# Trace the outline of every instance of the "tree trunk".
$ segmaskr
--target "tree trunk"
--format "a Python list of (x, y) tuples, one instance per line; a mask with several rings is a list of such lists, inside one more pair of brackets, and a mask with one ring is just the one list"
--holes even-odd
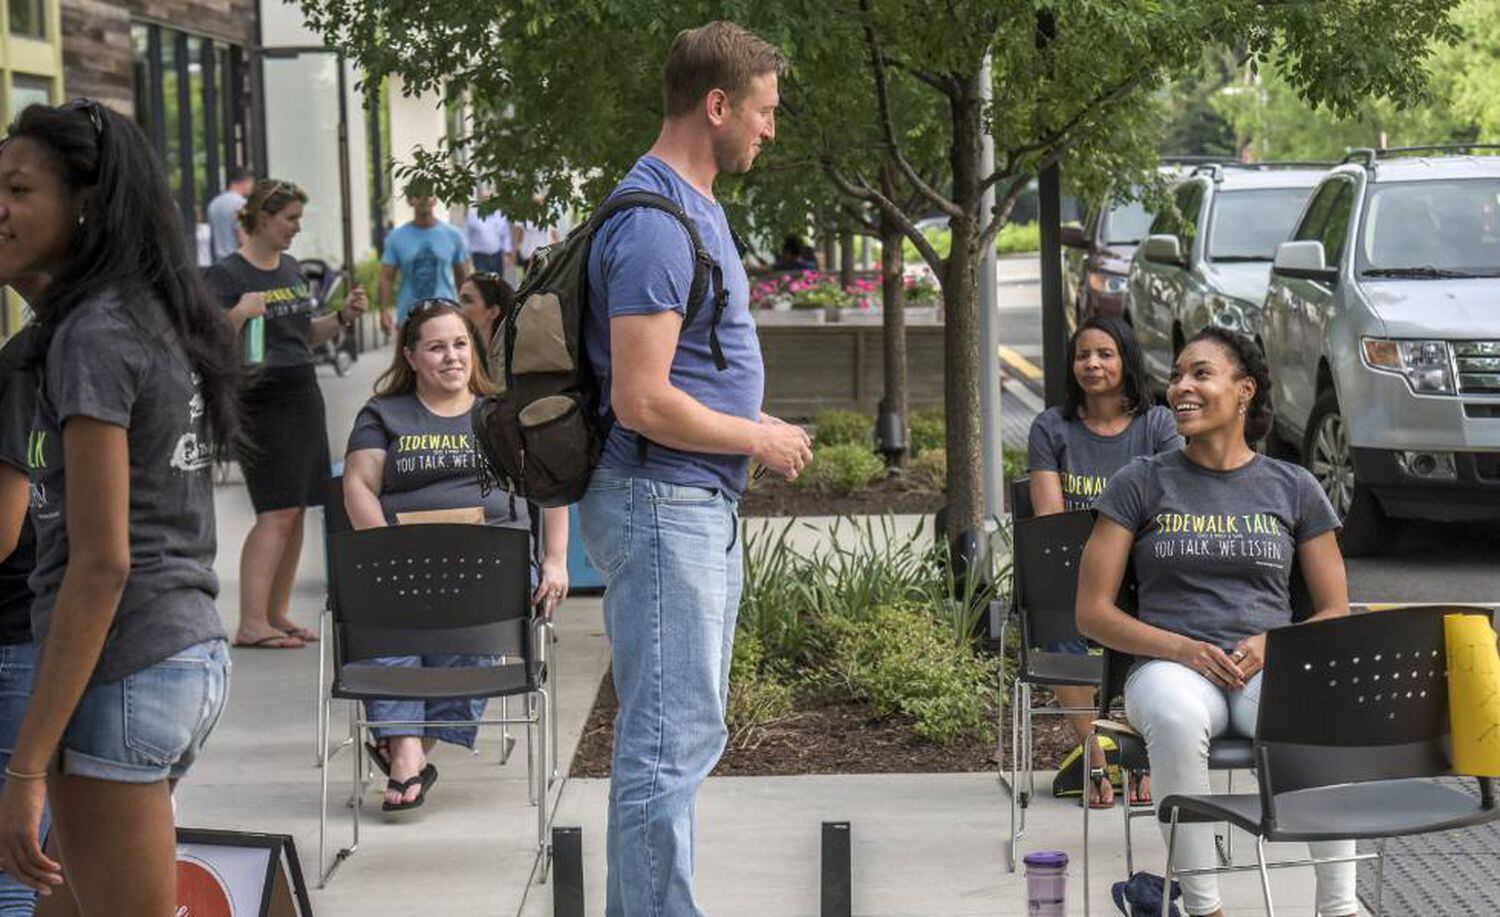
[[(900, 227), (882, 211), (880, 226), (882, 287), (884, 400), (885, 409), (896, 417), (900, 431), (903, 450), (892, 463), (897, 467), (904, 466), (909, 455), (910, 439), (908, 430), (907, 351), (905, 315), (904, 253), (903, 248), (905, 236)], [(889, 199), (896, 200), (895, 182), (891, 167), (887, 165), (882, 171), (883, 191)]]
[(953, 545), (964, 533), (983, 533), (983, 514), (979, 387), (978, 268), (980, 231), (988, 214), (980, 214), (982, 113), (977, 74), (951, 103), (954, 128), (950, 156), (954, 183), (952, 199), (964, 216), (950, 219), (951, 249), (942, 285), (945, 310), (945, 408), (947, 432), (947, 537)]
[(823, 259), (822, 270), (831, 274), (836, 269), (837, 257), (837, 236), (831, 227), (825, 227), (821, 239), (823, 251)]
[(855, 262), (854, 235), (852, 231), (846, 230), (840, 232), (839, 239), (840, 258), (839, 269), (840, 283), (846, 289), (854, 283)]

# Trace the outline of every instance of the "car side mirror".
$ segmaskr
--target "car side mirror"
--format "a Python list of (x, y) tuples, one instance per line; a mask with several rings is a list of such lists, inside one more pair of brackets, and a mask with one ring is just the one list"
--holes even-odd
[(1154, 234), (1147, 237), (1142, 246), (1142, 257), (1148, 261), (1181, 265), (1185, 263), (1180, 240), (1176, 236), (1168, 234)]
[(1075, 223), (1068, 223), (1060, 227), (1059, 239), (1062, 246), (1073, 248), (1086, 249), (1090, 247), (1089, 243), (1081, 226)]
[(1321, 242), (1316, 240), (1285, 241), (1277, 246), (1273, 262), (1273, 271), (1278, 274), (1289, 277), (1322, 281), (1332, 283), (1337, 277), (1337, 268), (1326, 265), (1324, 248)]

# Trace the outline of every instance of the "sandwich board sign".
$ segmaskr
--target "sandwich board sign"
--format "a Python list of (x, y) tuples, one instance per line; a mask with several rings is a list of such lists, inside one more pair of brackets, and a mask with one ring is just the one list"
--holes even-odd
[(178, 828), (177, 833), (177, 917), (312, 917), (310, 902), (292, 836), (204, 829)]

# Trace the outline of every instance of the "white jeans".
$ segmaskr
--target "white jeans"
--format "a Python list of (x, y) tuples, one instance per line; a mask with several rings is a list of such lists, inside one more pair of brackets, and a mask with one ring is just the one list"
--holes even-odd
[[(1144, 736), (1150, 760), (1153, 798), (1160, 801), (1173, 794), (1202, 795), (1212, 793), (1207, 764), (1209, 739), (1226, 734), (1253, 736), (1259, 704), (1261, 679), (1258, 673), (1241, 692), (1222, 688), (1185, 666), (1166, 660), (1154, 660), (1138, 665), (1126, 682), (1125, 707), (1129, 722)], [(1357, 913), (1355, 864), (1351, 862), (1316, 866), (1318, 913), (1324, 917), (1343, 917)], [(1178, 825), (1173, 860), (1179, 870), (1215, 866), (1214, 824)], [(1184, 909), (1188, 915), (1210, 915), (1221, 908), (1217, 878), (1212, 875), (1181, 877)], [(1353, 840), (1309, 843), (1313, 857), (1351, 856), (1356, 852)], [(1161, 824), (1164, 837), (1169, 834), (1169, 825)]]

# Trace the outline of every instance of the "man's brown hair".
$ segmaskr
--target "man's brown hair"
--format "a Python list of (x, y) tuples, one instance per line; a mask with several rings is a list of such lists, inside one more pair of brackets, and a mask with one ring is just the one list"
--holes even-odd
[(666, 116), (675, 117), (689, 113), (711, 89), (722, 89), (733, 103), (748, 90), (752, 79), (767, 73), (784, 74), (786, 59), (778, 48), (746, 29), (732, 22), (720, 20), (678, 34), (670, 48), (663, 74), (663, 96)]

